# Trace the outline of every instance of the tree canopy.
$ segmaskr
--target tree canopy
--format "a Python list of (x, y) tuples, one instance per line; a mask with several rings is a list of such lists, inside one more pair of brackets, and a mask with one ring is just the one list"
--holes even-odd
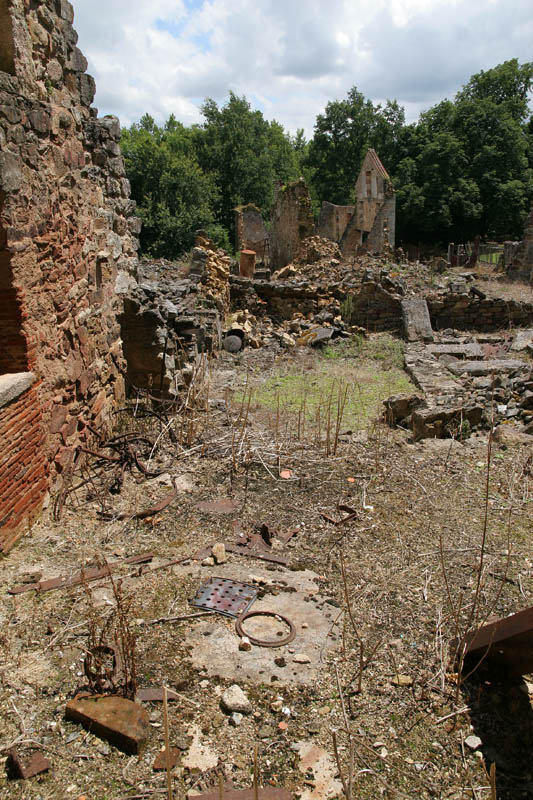
[(519, 237), (533, 197), (533, 119), (529, 102), (533, 85), (533, 63), (520, 64), (514, 58), (491, 69), (474, 74), (452, 100), (446, 99), (424, 112), (416, 123), (406, 124), (403, 108), (394, 99), (375, 105), (353, 86), (344, 100), (332, 100), (317, 118), (312, 139), (307, 142), (302, 129), (291, 137), (278, 122), (266, 120), (261, 111), (253, 109), (247, 99), (231, 92), (224, 106), (208, 98), (202, 106), (203, 123), (186, 128), (172, 114), (162, 127), (148, 115), (122, 132), (122, 147), (128, 175), (143, 223), (141, 238), (142, 252), (173, 258), (192, 245), (196, 228), (206, 228), (219, 244), (227, 246), (234, 236), (234, 207), (248, 202), (259, 206), (268, 220), (275, 181), (286, 182), (303, 175), (308, 182), (316, 211), (322, 199), (342, 205), (353, 202), (356, 178), (368, 146), (375, 148), (392, 179), (397, 193), (397, 241), (439, 243), (464, 241), (478, 234), (490, 238)]

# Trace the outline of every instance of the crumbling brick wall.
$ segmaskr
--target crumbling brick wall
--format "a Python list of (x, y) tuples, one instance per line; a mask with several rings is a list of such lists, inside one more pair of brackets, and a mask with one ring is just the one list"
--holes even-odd
[(288, 184), (276, 184), (271, 214), (270, 247), (270, 266), (273, 271), (288, 265), (297, 254), (301, 241), (314, 233), (315, 228), (309, 191), (304, 179), (300, 179)]
[[(110, 427), (113, 407), (124, 398), (123, 359), (116, 314), (119, 301), (115, 292), (116, 275), (135, 271), (138, 225), (119, 147), (120, 123), (113, 117), (98, 118), (91, 106), (95, 89), (93, 79), (85, 73), (87, 62), (76, 45), (72, 6), (65, 0), (0, 0), (0, 291), (4, 316), (9, 305), (8, 333), (0, 339), (1, 369), (4, 374), (33, 372), (32, 386), (0, 407), (3, 452), (0, 456), (0, 550), (12, 543), (31, 506), (37, 508), (51, 483), (71, 465), (77, 445), (91, 435), (88, 426), (102, 430)], [(13, 492), (18, 493), (18, 510), (12, 507)], [(16, 478), (6, 484), (7, 470)]]

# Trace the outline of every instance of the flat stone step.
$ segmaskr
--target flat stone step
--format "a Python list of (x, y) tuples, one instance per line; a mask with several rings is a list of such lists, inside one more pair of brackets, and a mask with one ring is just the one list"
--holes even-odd
[(529, 369), (526, 362), (516, 359), (492, 359), (486, 360), (457, 362), (449, 365), (450, 371), (457, 375), (482, 376), (487, 376), (496, 373), (511, 373)]
[(453, 343), (455, 344), (446, 343), (444, 344), (431, 344), (427, 346), (428, 351), (437, 357), (441, 355), (450, 355), (458, 358), (467, 359), (473, 359), (480, 360), (483, 356), (483, 349), (478, 343)]

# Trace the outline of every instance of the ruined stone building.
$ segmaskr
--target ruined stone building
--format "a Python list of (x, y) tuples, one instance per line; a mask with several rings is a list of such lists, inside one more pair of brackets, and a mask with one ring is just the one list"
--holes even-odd
[(395, 244), (395, 210), (396, 200), (391, 181), (375, 150), (370, 147), (366, 154), (356, 183), (355, 192), (356, 200), (354, 206), (338, 206), (326, 201), (322, 203), (318, 224), (318, 235), (338, 242), (345, 257), (365, 252), (373, 252), (380, 253), (388, 247), (393, 248)]
[(317, 227), (317, 232), (319, 236), (340, 243), (347, 227), (355, 213), (355, 205), (340, 206), (333, 204), (327, 201), (323, 201), (321, 207)]
[(299, 180), (286, 184), (277, 184), (275, 188), (271, 214), (270, 247), (270, 264), (273, 271), (279, 269), (290, 263), (297, 253), (302, 240), (314, 234), (315, 227), (309, 191), (304, 179), (300, 178)]
[(261, 212), (256, 206), (250, 203), (250, 204), (240, 206), (235, 209), (235, 223), (236, 239), (235, 243), (236, 251), (251, 250), (255, 252), (258, 261), (264, 260), (268, 247), (268, 233), (265, 226)]
[(97, 118), (96, 109), (91, 108), (95, 88), (93, 79), (85, 72), (88, 63), (76, 45), (72, 6), (65, 0), (0, 0), (0, 442), (0, 551), (7, 550), (37, 514), (51, 484), (72, 465), (77, 446), (92, 436), (91, 432), (109, 429), (114, 408), (124, 397), (123, 358), (116, 315), (118, 302), (114, 284), (136, 269), (137, 234), (139, 229), (119, 147), (120, 126), (116, 117)]

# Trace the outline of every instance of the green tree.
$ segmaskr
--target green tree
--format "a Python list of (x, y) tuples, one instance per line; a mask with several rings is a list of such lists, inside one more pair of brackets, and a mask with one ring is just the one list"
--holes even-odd
[(217, 221), (234, 234), (234, 207), (247, 203), (253, 203), (268, 214), (272, 198), (274, 182), (278, 180), (287, 181), (298, 176), (298, 160), (290, 138), (279, 123), (266, 121), (261, 112), (252, 110), (247, 99), (230, 92), (227, 103), (220, 107), (213, 99), (207, 99), (202, 107), (205, 123), (195, 130), (195, 146), (199, 161), (204, 171), (211, 176), (218, 190), (218, 197), (215, 209)]
[(202, 171), (197, 159), (193, 139), (193, 131), (180, 124), (172, 114), (163, 127), (159, 127), (149, 115), (144, 115), (139, 123), (123, 130), (121, 144), (126, 166), (126, 170), (132, 186), (132, 198), (136, 200), (143, 225), (140, 236), (141, 252), (156, 257), (174, 258), (192, 246), (197, 228), (209, 228), (214, 222), (213, 208), (216, 201), (216, 188), (212, 179)]

